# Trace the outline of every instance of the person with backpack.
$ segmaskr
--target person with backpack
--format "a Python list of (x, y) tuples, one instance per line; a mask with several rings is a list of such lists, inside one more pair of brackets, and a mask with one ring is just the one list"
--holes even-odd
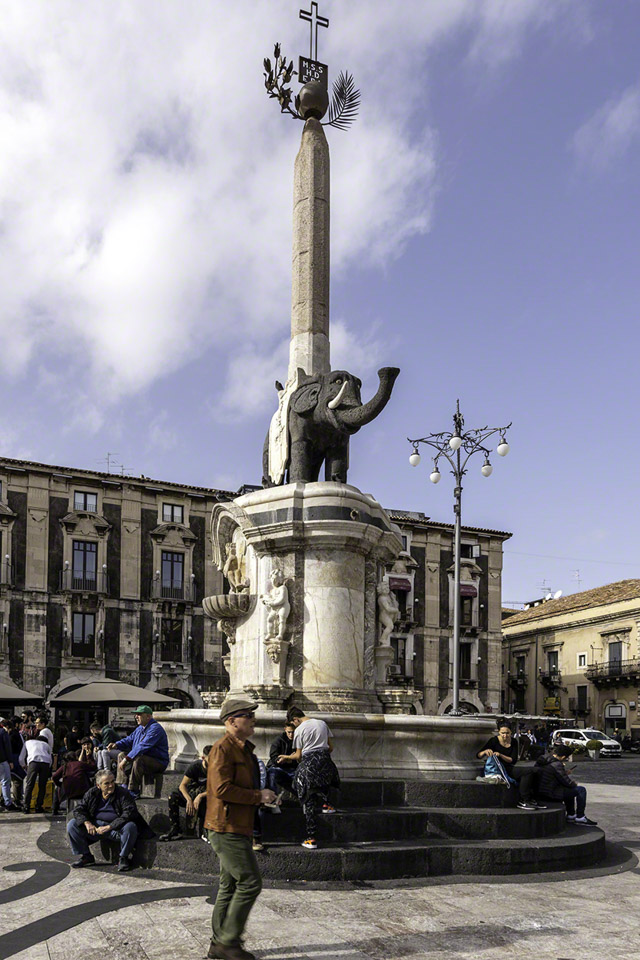
[(572, 748), (567, 745), (559, 744), (551, 748), (551, 754), (539, 758), (536, 762), (536, 770), (538, 774), (538, 794), (547, 799), (564, 802), (566, 810), (566, 818), (568, 822), (584, 826), (596, 826), (597, 822), (587, 817), (585, 812), (586, 808), (587, 792), (585, 787), (578, 784), (569, 774), (565, 766), (565, 761), (572, 755)]
[(537, 802), (534, 798), (534, 790), (535, 778), (533, 773), (529, 771), (520, 772), (515, 770), (518, 759), (518, 743), (513, 739), (511, 729), (508, 724), (502, 723), (497, 732), (477, 753), (476, 758), (485, 760), (485, 771), (488, 758), (494, 757), (499, 760), (507, 776), (516, 782), (519, 796), (517, 806), (521, 809), (527, 810), (544, 809), (544, 805)]

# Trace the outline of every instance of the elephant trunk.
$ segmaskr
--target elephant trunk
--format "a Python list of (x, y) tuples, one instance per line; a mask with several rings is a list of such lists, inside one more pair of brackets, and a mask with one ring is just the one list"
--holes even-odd
[(351, 433), (355, 432), (378, 416), (384, 408), (390, 398), (394, 384), (400, 370), (394, 367), (386, 367), (378, 370), (379, 384), (377, 392), (367, 403), (360, 406), (336, 411), (340, 423)]

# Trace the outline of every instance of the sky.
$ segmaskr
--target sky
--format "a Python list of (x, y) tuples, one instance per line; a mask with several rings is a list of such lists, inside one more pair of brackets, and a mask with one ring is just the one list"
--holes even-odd
[[(331, 27), (320, 31), (319, 54), (331, 76), (350, 69), (363, 96), (360, 116), (348, 132), (328, 128), (332, 168), (332, 367), (349, 369), (363, 380), (363, 397), (374, 393), (380, 365), (401, 367), (392, 399), (381, 416), (352, 439), (349, 481), (390, 507), (422, 511), (436, 521), (452, 521), (452, 477), (432, 486), (428, 461), (410, 468), (408, 438), (448, 429), (458, 397), (467, 427), (512, 423), (508, 458), (495, 457), (492, 477), (481, 477), (482, 459), (472, 460), (463, 487), (463, 523), (512, 532), (505, 548), (503, 599), (511, 604), (638, 576), (637, 436), (640, 256), (640, 3), (621, 0), (320, 0)], [(74, 0), (0, 2), (0, 454), (86, 469), (103, 469), (107, 452), (116, 454), (114, 471), (224, 489), (260, 482), (262, 442), (277, 400), (273, 380), (286, 378), (290, 309), (292, 171), (303, 124), (283, 115), (263, 90), (262, 62), (278, 40), (289, 58), (308, 53), (308, 29), (289, 0), (114, 0), (81, 4)]]

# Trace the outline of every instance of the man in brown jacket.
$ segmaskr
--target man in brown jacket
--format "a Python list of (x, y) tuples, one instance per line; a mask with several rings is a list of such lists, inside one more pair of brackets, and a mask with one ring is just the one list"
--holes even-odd
[(212, 918), (213, 936), (207, 957), (225, 960), (255, 960), (255, 956), (242, 948), (242, 936), (250, 911), (262, 888), (260, 871), (252, 846), (255, 809), (261, 804), (275, 801), (275, 793), (268, 789), (259, 790), (259, 772), (253, 744), (248, 739), (254, 732), (256, 703), (241, 697), (228, 697), (221, 706), (220, 719), (224, 722), (226, 734), (212, 746), (209, 756), (207, 783), (207, 809), (205, 823), (210, 843), (218, 857), (220, 865), (220, 881)]

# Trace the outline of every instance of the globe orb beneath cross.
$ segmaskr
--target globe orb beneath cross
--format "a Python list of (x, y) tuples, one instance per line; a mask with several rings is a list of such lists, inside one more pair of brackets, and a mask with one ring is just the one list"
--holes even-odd
[(314, 118), (320, 120), (327, 112), (329, 105), (329, 98), (328, 93), (323, 84), (313, 79), (302, 87), (299, 94), (298, 112), (304, 121), (310, 118)]

